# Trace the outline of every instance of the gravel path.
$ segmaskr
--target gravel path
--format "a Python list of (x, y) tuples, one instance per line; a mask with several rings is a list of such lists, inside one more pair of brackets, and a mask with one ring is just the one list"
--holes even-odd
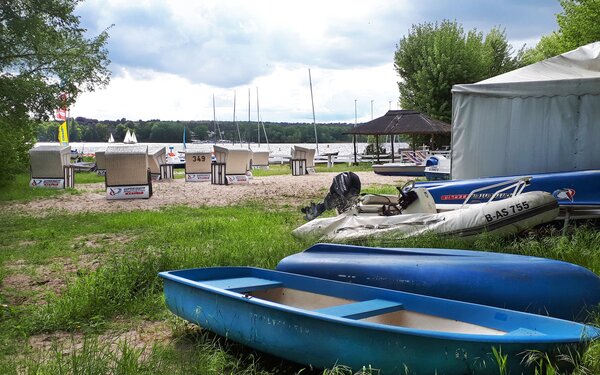
[[(209, 183), (187, 183), (182, 179), (153, 182), (153, 196), (149, 199), (140, 199), (113, 201), (106, 200), (103, 183), (75, 185), (80, 194), (76, 195), (66, 194), (54, 197), (35, 200), (25, 203), (14, 203), (3, 205), (2, 209), (13, 212), (26, 213), (42, 217), (50, 212), (105, 212), (156, 209), (166, 206), (184, 204), (190, 207), (209, 206), (226, 206), (254, 200), (277, 206), (285, 205), (302, 206), (309, 201), (323, 198), (329, 187), (333, 178), (338, 173), (319, 173), (311, 175), (299, 176), (284, 175), (260, 177), (254, 177), (248, 185), (213, 185)], [(375, 184), (396, 186), (403, 183), (407, 178), (378, 175), (372, 172), (355, 172), (359, 175), (363, 187)]]

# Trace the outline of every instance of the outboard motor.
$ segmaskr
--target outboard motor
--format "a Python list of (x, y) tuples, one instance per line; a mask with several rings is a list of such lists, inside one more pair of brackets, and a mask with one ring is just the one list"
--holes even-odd
[(309, 221), (317, 217), (325, 211), (334, 208), (339, 212), (344, 212), (354, 204), (360, 193), (361, 189), (361, 183), (358, 175), (352, 172), (344, 172), (335, 176), (329, 191), (323, 202), (316, 204), (311, 202), (310, 206), (302, 208), (301, 212), (305, 213), (305, 219)]
[(426, 167), (438, 165), (439, 164), (439, 160), (437, 156), (433, 155), (435, 156), (430, 156), (426, 161), (425, 167), (426, 165)]
[(414, 181), (410, 181), (401, 187), (397, 187), (399, 191), (399, 202), (398, 204), (401, 208), (403, 214), (424, 213), (437, 213), (437, 209), (433, 198), (426, 188), (414, 188)]

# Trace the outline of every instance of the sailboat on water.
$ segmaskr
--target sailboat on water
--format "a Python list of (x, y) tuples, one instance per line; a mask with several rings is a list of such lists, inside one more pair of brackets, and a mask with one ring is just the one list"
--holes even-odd
[(108, 140), (108, 143), (114, 143), (115, 141), (112, 133), (111, 132)]
[(129, 129), (128, 129), (126, 133), (125, 137), (123, 141), (124, 144), (128, 144), (132, 143), (131, 137), (131, 133)]
[(137, 143), (137, 140), (135, 134), (128, 129), (125, 136), (123, 143), (126, 144), (133, 144)]

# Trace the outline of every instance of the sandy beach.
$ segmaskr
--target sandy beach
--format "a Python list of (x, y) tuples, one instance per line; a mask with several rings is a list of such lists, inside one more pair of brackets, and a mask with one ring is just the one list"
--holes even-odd
[[(247, 185), (213, 185), (209, 183), (187, 183), (182, 179), (153, 182), (153, 196), (149, 199), (107, 201), (103, 183), (79, 184), (75, 186), (80, 194), (65, 194), (54, 197), (34, 200), (24, 203), (11, 203), (3, 206), (3, 210), (42, 216), (52, 212), (76, 213), (87, 212), (106, 212), (156, 209), (173, 205), (185, 205), (190, 207), (211, 206), (226, 206), (251, 201), (267, 202), (274, 206), (302, 206), (310, 201), (323, 198), (329, 188), (336, 173), (319, 173), (311, 175), (299, 176), (285, 175), (254, 177)], [(372, 172), (356, 172), (360, 178), (363, 188), (372, 185), (386, 185), (397, 186), (410, 178), (378, 175)]]

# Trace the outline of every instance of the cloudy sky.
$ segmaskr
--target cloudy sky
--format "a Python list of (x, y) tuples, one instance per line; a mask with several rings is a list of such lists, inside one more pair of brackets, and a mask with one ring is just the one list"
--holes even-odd
[(371, 119), (371, 103), (375, 118), (391, 108), (396, 110), (398, 98), (397, 76), (393, 68), (393, 56), (398, 42), (414, 24), (450, 19), (459, 22), (467, 30), (475, 28), (485, 34), (494, 26), (505, 28), (508, 39), (516, 50), (523, 45), (534, 46), (542, 35), (548, 34), (557, 28), (555, 17), (561, 10), (558, 0), (455, 0), (451, 2), (439, 0), (377, 0), (373, 1), (337, 0), (304, 1), (266, 0), (191, 1), (187, 0), (86, 0), (75, 10), (90, 35), (96, 35), (111, 25), (108, 47), (111, 62), (112, 80), (106, 88), (82, 95), (71, 111), (72, 116), (112, 120), (124, 117), (131, 120), (209, 120), (213, 118), (213, 94), (215, 98), (217, 120), (233, 120), (234, 92), (236, 96), (236, 119), (244, 121), (248, 119), (248, 103), (250, 94), (251, 120), (255, 122), (258, 90), (261, 120), (266, 121), (313, 122), (308, 69), (311, 73), (317, 122), (355, 122), (355, 100), (359, 122)]

